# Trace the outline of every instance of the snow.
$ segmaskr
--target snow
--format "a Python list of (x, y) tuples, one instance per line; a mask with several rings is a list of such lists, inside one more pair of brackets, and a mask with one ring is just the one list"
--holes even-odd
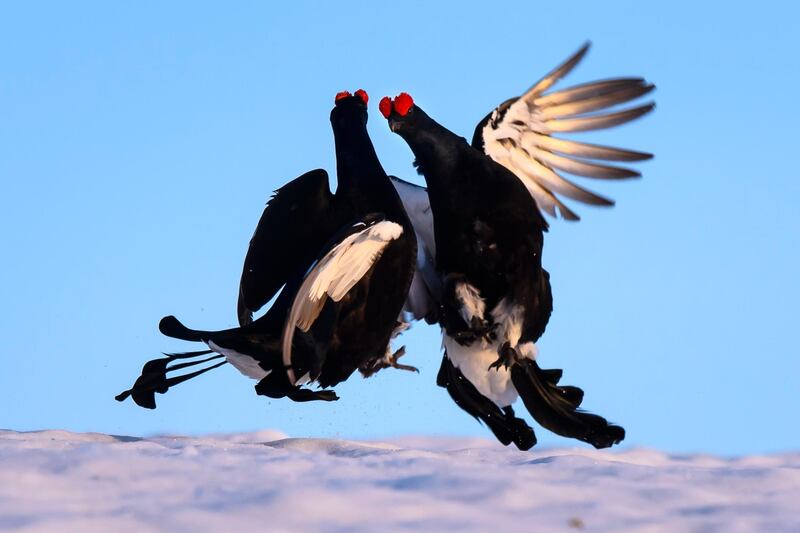
[(520, 452), (483, 439), (412, 437), (376, 442), (287, 437), (276, 431), (231, 435), (137, 438), (51, 430), (35, 432), (0, 431), (0, 530), (27, 531), (445, 531), (744, 531), (800, 531), (800, 453), (725, 458), (707, 455), (671, 455), (651, 450), (596, 451), (586, 448), (548, 449)]

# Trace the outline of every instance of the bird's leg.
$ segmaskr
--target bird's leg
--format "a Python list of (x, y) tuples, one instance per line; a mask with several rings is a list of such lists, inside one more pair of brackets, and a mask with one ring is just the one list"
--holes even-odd
[(488, 342), (491, 342), (495, 340), (497, 336), (495, 332), (498, 324), (490, 322), (481, 318), (473, 317), (471, 321), (470, 328), (475, 334), (478, 337), (482, 338)]
[(498, 325), (477, 317), (473, 317), (467, 327), (468, 328), (456, 332), (451, 335), (455, 341), (462, 345), (469, 345), (480, 339), (490, 343), (497, 339), (496, 329)]
[(501, 366), (507, 369), (525, 358), (519, 354), (517, 350), (511, 347), (510, 342), (507, 341), (498, 348), (498, 359), (489, 366), (487, 370), (495, 369), (499, 371)]
[(394, 351), (388, 358), (388, 366), (394, 368), (402, 370), (410, 371), (419, 373), (418, 368), (410, 365), (406, 365), (398, 363), (397, 360), (404, 355), (405, 355), (406, 351), (405, 346), (401, 346), (398, 350)]
[(415, 367), (398, 363), (398, 359), (406, 354), (405, 346), (402, 346), (391, 354), (387, 347), (387, 352), (383, 358), (377, 359), (368, 364), (366, 367), (360, 369), (361, 374), (365, 377), (370, 377), (379, 371), (386, 368), (395, 368), (401, 370), (410, 371), (419, 373), (419, 370)]
[(491, 342), (496, 338), (494, 331), (496, 326), (489, 320), (485, 318), (485, 301), (476, 287), (469, 283), (465, 275), (460, 273), (451, 273), (445, 276), (441, 308), (442, 312), (442, 324), (448, 335), (461, 345), (469, 345), (479, 340)]

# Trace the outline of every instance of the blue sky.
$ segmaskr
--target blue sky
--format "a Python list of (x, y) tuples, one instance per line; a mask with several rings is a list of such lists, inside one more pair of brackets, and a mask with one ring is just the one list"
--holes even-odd
[[(438, 331), (418, 323), (406, 336), (407, 362), (419, 366), (422, 374), (386, 373), (366, 381), (356, 377), (337, 389), (343, 399), (328, 405), (268, 401), (252, 392), (252, 383), (227, 366), (159, 397), (156, 412), (113, 401), (150, 357), (193, 347), (159, 336), (159, 317), (171, 313), (199, 329), (234, 326), (238, 277), (250, 234), (271, 191), (309, 168), (336, 168), (328, 115), (336, 92), (364, 87), (372, 97), (370, 132), (387, 171), (416, 181), (410, 152), (376, 112), (379, 97), (407, 90), (426, 111), (454, 131), (470, 137), (476, 122), (497, 103), (522, 91), (589, 38), (595, 46), (567, 84), (620, 75), (644, 75), (658, 86), (656, 113), (632, 125), (581, 138), (656, 152), (640, 181), (597, 187), (619, 202), (613, 210), (581, 209), (581, 223), (553, 222), (543, 257), (552, 277), (556, 310), (541, 344), (541, 365), (566, 369), (564, 381), (586, 389), (585, 406), (627, 427), (629, 445), (735, 454), (800, 448), (800, 352), (796, 338), (800, 225), (795, 206), (800, 184), (795, 160), (800, 76), (795, 24), (800, 12), (788, 2), (719, 8), (677, 1), (660, 7), (638, 2), (591, 3), (478, 2), (292, 3), (106, 3), (9, 3), (0, 8), (0, 174), (4, 201), (0, 214), (0, 339), (0, 426), (21, 430), (51, 428), (131, 434), (237, 431), (276, 427), (292, 435), (362, 438), (414, 433), (490, 435), (433, 384), (440, 359)], [(541, 445), (578, 445), (538, 430)]]

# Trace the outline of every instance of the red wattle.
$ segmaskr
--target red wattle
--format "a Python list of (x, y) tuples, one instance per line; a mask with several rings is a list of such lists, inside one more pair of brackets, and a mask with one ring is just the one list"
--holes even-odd
[(379, 109), (384, 118), (388, 119), (391, 113), (392, 107), (392, 101), (387, 95), (380, 100), (379, 105)]
[(354, 94), (360, 98), (361, 98), (365, 105), (369, 104), (368, 103), (369, 98), (367, 92), (362, 89), (358, 89)]
[(408, 93), (403, 92), (398, 95), (394, 100), (394, 109), (399, 115), (404, 116), (408, 113), (410, 109), (414, 104), (412, 97)]

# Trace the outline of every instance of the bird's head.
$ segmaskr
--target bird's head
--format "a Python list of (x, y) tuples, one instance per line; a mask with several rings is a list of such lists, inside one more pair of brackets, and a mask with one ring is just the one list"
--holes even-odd
[(335, 97), (335, 105), (331, 112), (330, 119), (334, 127), (345, 127), (349, 125), (354, 125), (365, 126), (367, 119), (367, 111), (368, 95), (363, 89), (359, 89), (353, 95), (348, 91), (339, 92)]
[(379, 109), (382, 114), (388, 121), (389, 126), (392, 131), (404, 137), (410, 134), (416, 130), (429, 119), (422, 109), (415, 105), (413, 98), (407, 93), (403, 92), (392, 99), (387, 96), (382, 98), (379, 104)]

